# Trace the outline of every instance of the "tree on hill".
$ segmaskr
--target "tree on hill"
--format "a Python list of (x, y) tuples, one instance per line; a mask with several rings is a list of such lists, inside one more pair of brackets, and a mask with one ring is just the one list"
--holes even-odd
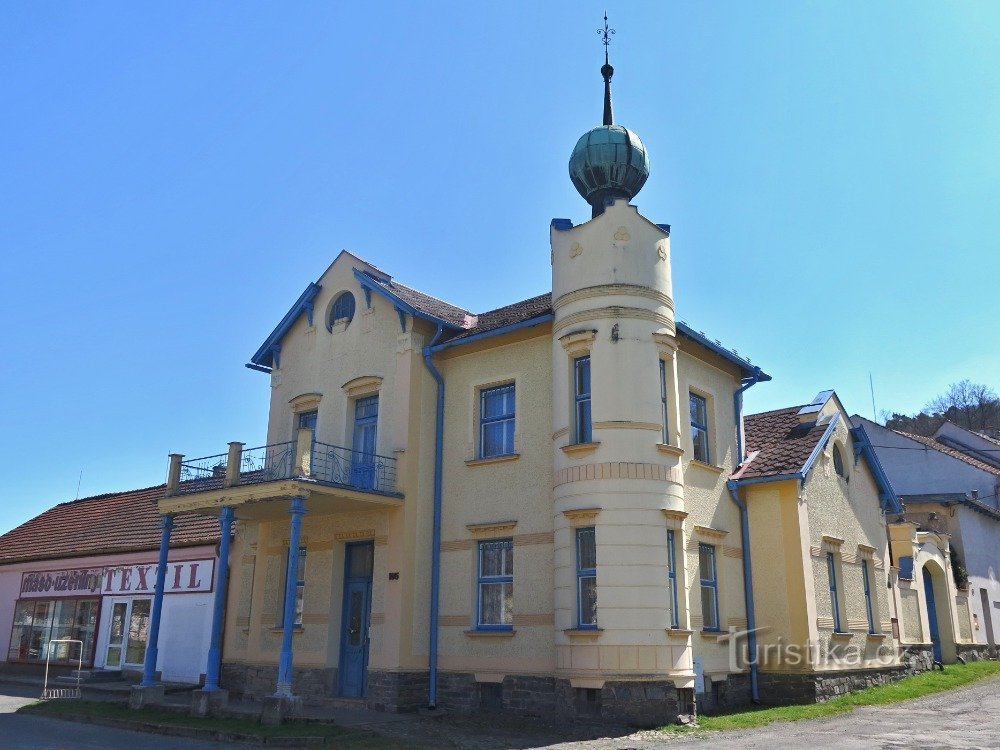
[(947, 420), (969, 430), (994, 434), (1000, 431), (1000, 398), (992, 387), (965, 379), (957, 383), (951, 384), (946, 392), (930, 400), (920, 412), (910, 415), (883, 412), (883, 420), (887, 428), (930, 437)]

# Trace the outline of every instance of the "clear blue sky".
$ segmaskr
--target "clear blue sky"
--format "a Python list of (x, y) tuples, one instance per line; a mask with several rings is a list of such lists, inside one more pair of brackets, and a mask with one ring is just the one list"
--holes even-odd
[[(420, 289), (479, 312), (549, 290), (548, 226), (554, 216), (584, 221), (590, 214), (567, 178), (567, 158), (578, 136), (601, 119), (601, 2), (517, 3), (4, 3), (0, 8), (0, 276), (4, 347), (0, 409), (0, 532), (75, 494), (82, 469), (81, 496), (162, 482), (170, 450), (196, 456), (222, 452), (228, 440), (263, 442), (269, 379), (242, 366), (304, 288), (345, 247)], [(878, 407), (910, 412), (963, 377), (998, 385), (1000, 141), (1000, 3), (788, 2), (611, 3), (616, 118), (642, 136), (651, 156), (651, 177), (635, 202), (654, 221), (672, 223), (675, 297), (680, 317), (761, 363), (776, 379), (749, 392), (748, 408), (758, 410), (805, 402), (821, 389), (835, 387), (849, 409), (871, 415), (867, 372), (873, 373)]]

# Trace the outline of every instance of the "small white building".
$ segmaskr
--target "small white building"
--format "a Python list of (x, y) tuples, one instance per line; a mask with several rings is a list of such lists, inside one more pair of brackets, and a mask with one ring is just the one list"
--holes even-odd
[(875, 451), (895, 491), (904, 503), (906, 520), (917, 524), (922, 531), (948, 535), (955, 556), (951, 562), (956, 583), (967, 581), (968, 588), (958, 593), (960, 599), (966, 597), (971, 614), (970, 639), (974, 644), (996, 648), (1000, 642), (1000, 443), (947, 422), (931, 438), (891, 430), (855, 415), (852, 419), (855, 424), (863, 424)]
[[(59, 668), (77, 668), (81, 645), (51, 641), (69, 639), (82, 642), (83, 667), (123, 672), (126, 678), (141, 672), (148, 638), (161, 532), (155, 501), (164, 494), (162, 486), (92, 497), (59, 504), (0, 537), (0, 630), (9, 634), (8, 648), (0, 653), (0, 670), (38, 672), (44, 668), (47, 657)], [(192, 517), (178, 520), (173, 530), (162, 614), (158, 671), (164, 681), (198, 684), (204, 676), (209, 645), (213, 595), (218, 565), (217, 554), (218, 524)]]

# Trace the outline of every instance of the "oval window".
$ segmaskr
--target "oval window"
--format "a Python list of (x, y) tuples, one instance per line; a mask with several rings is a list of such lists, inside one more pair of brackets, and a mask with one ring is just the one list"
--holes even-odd
[(328, 322), (328, 328), (332, 329), (335, 324), (342, 322), (349, 324), (353, 318), (355, 311), (355, 298), (351, 292), (345, 291), (338, 296), (334, 301), (331, 307)]
[(833, 458), (834, 468), (838, 476), (847, 479), (842, 453), (838, 444), (833, 446)]

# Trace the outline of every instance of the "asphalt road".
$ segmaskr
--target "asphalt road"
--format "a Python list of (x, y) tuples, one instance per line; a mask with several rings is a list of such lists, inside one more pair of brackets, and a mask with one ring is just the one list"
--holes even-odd
[(95, 725), (83, 724), (38, 716), (16, 713), (17, 709), (37, 699), (38, 689), (34, 687), (3, 684), (0, 688), (0, 748), (7, 750), (125, 750), (176, 750), (180, 748), (187, 750), (210, 750), (233, 747), (226, 744), (151, 734)]

